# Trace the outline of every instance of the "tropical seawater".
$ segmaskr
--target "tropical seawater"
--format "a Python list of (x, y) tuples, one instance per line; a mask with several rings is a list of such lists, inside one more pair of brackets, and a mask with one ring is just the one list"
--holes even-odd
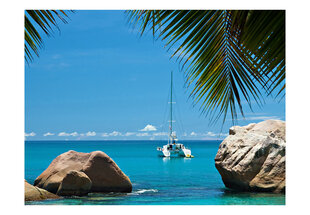
[(285, 194), (258, 193), (238, 192), (226, 189), (214, 164), (214, 159), (221, 141), (179, 141), (186, 146), (191, 148), (194, 158), (165, 158), (157, 156), (156, 147), (166, 144), (166, 141), (25, 141), (25, 178), (29, 183), (33, 184), (34, 180), (42, 173), (57, 156), (69, 150), (74, 150), (80, 152), (89, 152), (99, 150), (103, 151), (113, 159), (121, 169), (130, 179), (133, 185), (133, 189), (132, 193), (109, 193), (105, 194), (95, 193), (91, 193), (84, 197), (74, 197), (51, 200), (28, 202), (24, 204), (45, 205), (281, 205), (285, 204)]

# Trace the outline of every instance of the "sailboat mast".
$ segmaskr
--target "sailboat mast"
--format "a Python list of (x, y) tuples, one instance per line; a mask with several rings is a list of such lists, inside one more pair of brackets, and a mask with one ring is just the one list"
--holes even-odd
[(172, 86), (173, 82), (173, 72), (171, 69), (171, 88), (170, 103), (170, 138), (172, 134), (172, 88), (173, 84)]

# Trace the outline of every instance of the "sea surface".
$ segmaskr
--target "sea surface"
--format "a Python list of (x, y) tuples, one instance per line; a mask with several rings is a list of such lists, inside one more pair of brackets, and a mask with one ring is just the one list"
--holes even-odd
[(166, 141), (25, 141), (25, 178), (29, 183), (33, 184), (34, 180), (40, 175), (59, 154), (72, 150), (80, 152), (89, 152), (99, 150), (103, 151), (113, 159), (121, 169), (130, 179), (133, 185), (133, 192), (128, 194), (120, 193), (111, 193), (105, 194), (91, 193), (84, 197), (73, 197), (54, 200), (27, 202), (24, 204), (39, 205), (285, 205), (285, 194), (257, 193), (237, 192), (225, 188), (220, 175), (217, 171), (214, 164), (214, 159), (217, 152), (220, 141), (179, 141), (192, 149), (193, 158), (165, 158), (157, 156), (156, 147), (166, 144)]

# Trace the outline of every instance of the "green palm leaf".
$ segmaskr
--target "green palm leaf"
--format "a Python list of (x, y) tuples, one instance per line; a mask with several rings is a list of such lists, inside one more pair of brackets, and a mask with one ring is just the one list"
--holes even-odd
[(33, 52), (37, 56), (39, 56), (39, 48), (42, 48), (43, 44), (43, 41), (38, 29), (38, 28), (42, 30), (46, 35), (50, 36), (53, 31), (53, 26), (58, 29), (58, 25), (56, 19), (57, 16), (62, 22), (67, 23), (65, 16), (67, 19), (67, 12), (60, 10), (59, 11), (53, 10), (25, 10), (25, 47), (24, 45), (25, 52), (25, 59), (27, 63), (33, 60)]
[(210, 116), (215, 121), (224, 114), (224, 121), (229, 111), (233, 121), (237, 118), (238, 109), (244, 117), (242, 102), (244, 98), (252, 109), (250, 101), (255, 100), (257, 104), (262, 105), (263, 101), (261, 87), (269, 94), (283, 85), (278, 94), (284, 91), (285, 87), (285, 11), (249, 11), (211, 10), (207, 11), (199, 10), (156, 10), (141, 10), (137, 11), (127, 11), (130, 23), (140, 26), (141, 36), (147, 28), (151, 28), (154, 36), (166, 41), (168, 49), (176, 48), (171, 57), (176, 56), (182, 66), (186, 68), (187, 86), (193, 89), (190, 95), (193, 99), (195, 106), (198, 102), (203, 113)]

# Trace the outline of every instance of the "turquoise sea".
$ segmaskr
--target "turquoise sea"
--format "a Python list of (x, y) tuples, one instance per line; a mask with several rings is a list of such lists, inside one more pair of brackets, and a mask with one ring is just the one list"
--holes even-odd
[(58, 155), (69, 150), (73, 150), (81, 152), (89, 152), (99, 150), (103, 151), (110, 156), (130, 179), (133, 185), (133, 192), (128, 194), (120, 193), (112, 193), (104, 194), (92, 193), (84, 197), (77, 197), (65, 198), (58, 200), (49, 200), (34, 202), (27, 202), (24, 204), (39, 205), (281, 205), (285, 204), (285, 194), (279, 194), (236, 192), (225, 188), (220, 175), (217, 171), (214, 165), (214, 159), (221, 141), (179, 141), (189, 147), (190, 147), (195, 158), (163, 158), (157, 156), (156, 147), (166, 144), (166, 141), (25, 141), (25, 179), (32, 185), (37, 176), (39, 176)]

